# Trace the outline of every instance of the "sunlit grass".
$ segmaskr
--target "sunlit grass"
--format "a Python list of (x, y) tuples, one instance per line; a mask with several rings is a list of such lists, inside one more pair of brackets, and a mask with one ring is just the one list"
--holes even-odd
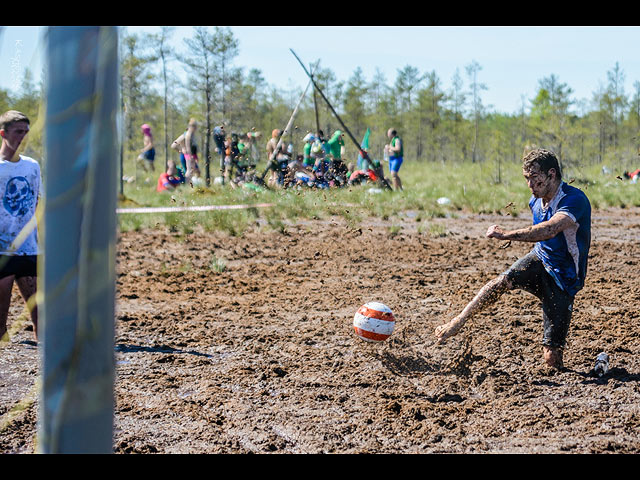
[[(173, 192), (156, 193), (154, 183), (125, 183), (124, 198), (120, 202), (121, 207), (142, 206), (182, 206), (273, 203), (275, 207), (199, 212), (177, 212), (158, 214), (119, 214), (119, 224), (122, 231), (155, 228), (162, 224), (171, 231), (188, 235), (200, 226), (206, 231), (222, 231), (232, 235), (241, 235), (252, 224), (284, 233), (288, 223), (301, 219), (325, 219), (334, 215), (342, 216), (353, 227), (364, 218), (373, 216), (386, 220), (403, 212), (414, 211), (416, 222), (466, 213), (509, 213), (513, 216), (527, 215), (530, 193), (522, 176), (520, 163), (503, 163), (501, 167), (501, 183), (496, 183), (496, 166), (490, 163), (444, 164), (406, 161), (400, 172), (404, 187), (401, 192), (381, 191), (376, 186), (366, 185), (330, 190), (295, 189), (279, 190), (232, 189), (218, 185), (207, 188), (182, 187)], [(594, 209), (600, 208), (640, 206), (640, 185), (616, 178), (620, 173), (603, 174), (601, 164), (588, 167), (564, 171), (564, 180), (581, 189), (587, 194)], [(425, 227), (434, 236), (440, 233), (430, 229), (439, 227)]]

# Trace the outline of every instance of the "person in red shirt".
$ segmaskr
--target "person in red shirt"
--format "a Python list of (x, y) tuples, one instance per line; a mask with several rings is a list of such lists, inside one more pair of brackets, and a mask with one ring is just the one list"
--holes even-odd
[(624, 177), (633, 180), (637, 175), (640, 176), (640, 169), (638, 169), (635, 171), (630, 173), (628, 172), (624, 172)]
[(168, 160), (168, 166), (167, 171), (162, 173), (158, 179), (157, 190), (159, 192), (174, 190), (180, 182), (180, 180), (177, 176), (177, 170), (175, 164), (172, 160)]

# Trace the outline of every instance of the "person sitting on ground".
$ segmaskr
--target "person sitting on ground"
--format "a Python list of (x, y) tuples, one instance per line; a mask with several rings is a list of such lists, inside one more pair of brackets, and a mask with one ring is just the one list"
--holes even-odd
[[(307, 169), (304, 164), (304, 155), (298, 155), (295, 159), (291, 160), (287, 165), (288, 171), (288, 176), (290, 179), (295, 178), (296, 173), (300, 172), (308, 178), (311, 182), (315, 181), (315, 176), (312, 171), (312, 167)], [(288, 150), (292, 155), (293, 147), (290, 143)], [(310, 144), (307, 142), (305, 146)]]
[(354, 170), (349, 177), (348, 185), (356, 185), (371, 182), (377, 182), (378, 178), (373, 170), (368, 169), (366, 170)]
[(169, 191), (173, 190), (182, 183), (178, 175), (178, 171), (175, 164), (174, 160), (169, 160), (167, 170), (160, 175), (158, 180), (157, 187), (157, 192)]
[[(379, 160), (370, 160), (367, 158), (363, 158), (361, 154), (359, 154), (359, 168), (357, 170), (353, 170), (355, 166), (351, 163), (349, 164), (350, 172), (348, 183), (350, 185), (354, 185), (371, 182), (376, 182), (380, 180), (379, 176), (378, 176), (381, 170)], [(364, 152), (368, 154), (368, 150), (363, 149)]]
[(624, 177), (631, 180), (633, 182), (631, 183), (636, 183), (640, 177), (640, 168), (635, 171), (630, 173), (625, 171), (623, 174)]
[(331, 166), (330, 168), (333, 180), (340, 184), (345, 182), (348, 171), (347, 167), (342, 160), (342, 155), (344, 154), (345, 146), (343, 137), (345, 136), (340, 130), (336, 130), (328, 142), (329, 148), (330, 150), (329, 157), (331, 161)]

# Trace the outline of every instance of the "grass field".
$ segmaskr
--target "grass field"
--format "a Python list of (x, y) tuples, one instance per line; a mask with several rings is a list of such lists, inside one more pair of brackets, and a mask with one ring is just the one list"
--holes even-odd
[[(276, 230), (284, 230), (286, 222), (298, 219), (321, 219), (334, 215), (343, 216), (348, 223), (355, 225), (364, 217), (378, 217), (385, 220), (410, 212), (417, 223), (426, 222), (422, 228), (429, 228), (428, 221), (434, 218), (455, 217), (456, 212), (479, 213), (508, 213), (514, 216), (527, 214), (530, 193), (522, 176), (520, 164), (508, 163), (502, 164), (499, 181), (495, 163), (458, 164), (422, 163), (407, 161), (400, 172), (404, 187), (402, 192), (374, 192), (371, 185), (329, 190), (296, 189), (255, 191), (248, 189), (232, 189), (227, 186), (213, 186), (209, 188), (182, 187), (173, 192), (156, 193), (155, 189), (157, 177), (150, 177), (149, 183), (131, 183), (124, 183), (124, 196), (119, 203), (120, 207), (143, 206), (175, 206), (274, 203), (272, 208), (224, 211), (186, 212), (158, 214), (119, 214), (120, 231), (128, 231), (165, 225), (171, 230), (188, 234), (200, 226), (206, 231), (225, 231), (232, 235), (241, 235), (249, 225), (258, 225)], [(601, 164), (582, 169), (567, 169), (564, 174), (564, 180), (585, 191), (591, 202), (593, 208), (640, 206), (640, 186), (616, 177), (623, 172), (603, 174)], [(444, 197), (450, 200), (441, 206), (437, 200)]]

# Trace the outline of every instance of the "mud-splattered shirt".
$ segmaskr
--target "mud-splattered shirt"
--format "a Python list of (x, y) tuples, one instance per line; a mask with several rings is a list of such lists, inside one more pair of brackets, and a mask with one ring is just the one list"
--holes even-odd
[(587, 196), (579, 189), (562, 182), (557, 192), (545, 209), (540, 198), (531, 197), (529, 204), (532, 212), (534, 225), (550, 220), (556, 213), (561, 213), (570, 217), (575, 223), (575, 227), (567, 229), (552, 238), (535, 244), (534, 251), (559, 286), (570, 295), (574, 296), (584, 285), (587, 269), (587, 261), (591, 238), (591, 207)]
[(34, 216), (41, 188), (41, 175), (39, 163), (32, 158), (20, 155), (17, 163), (0, 159), (0, 195), (2, 202), (0, 209), (0, 254), (7, 255), (38, 255), (38, 243), (37, 228), (33, 228), (25, 240), (18, 245), (14, 243), (21, 231)]

